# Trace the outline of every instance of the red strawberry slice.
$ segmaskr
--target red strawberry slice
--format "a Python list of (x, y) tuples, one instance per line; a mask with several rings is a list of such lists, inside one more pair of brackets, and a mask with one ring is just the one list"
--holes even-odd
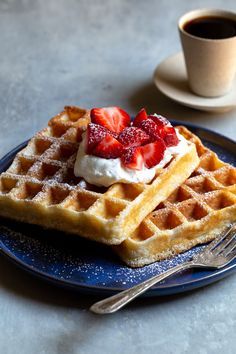
[(140, 127), (142, 121), (146, 120), (148, 117), (148, 116), (145, 109), (143, 107), (136, 116), (133, 122), (133, 125), (139, 127)]
[(162, 127), (168, 125), (170, 125), (170, 123), (166, 118), (159, 115), (150, 115), (147, 117), (151, 119), (159, 126), (157, 127)]
[(131, 147), (124, 152), (121, 158), (121, 161), (124, 166), (124, 167), (137, 170), (141, 170), (143, 166), (143, 157), (141, 153), (141, 147)]
[(123, 130), (120, 134), (118, 138), (119, 141), (126, 147), (133, 147), (143, 145), (147, 143), (151, 140), (149, 135), (142, 130), (142, 129), (135, 127), (131, 126), (133, 127), (128, 127)]
[(95, 123), (100, 125), (108, 129), (113, 132), (118, 133), (119, 133), (126, 127), (130, 125), (130, 116), (125, 111), (118, 107), (106, 107), (104, 108), (93, 108), (90, 113), (92, 123)]
[(152, 142), (160, 137), (160, 134), (159, 129), (157, 125), (152, 119), (148, 118), (148, 119), (141, 122), (140, 128), (144, 130), (152, 139)]
[(104, 158), (109, 159), (117, 158), (121, 156), (124, 148), (123, 149), (123, 145), (116, 139), (112, 136), (108, 134), (100, 141), (93, 151), (93, 155)]
[(145, 164), (147, 168), (150, 168), (158, 164), (163, 158), (166, 147), (164, 141), (160, 138), (154, 142), (141, 147), (140, 148), (144, 161)]
[(107, 129), (101, 126), (96, 124), (90, 123), (87, 128), (87, 133), (86, 152), (87, 154), (91, 154), (96, 146), (109, 132)]
[(161, 128), (160, 129), (160, 135), (165, 142), (166, 146), (174, 146), (178, 144), (179, 140), (178, 138), (175, 130), (174, 127), (170, 126), (165, 126)]
[[(173, 146), (177, 145), (179, 141), (174, 128), (171, 125), (169, 121), (165, 118), (161, 116), (157, 116), (151, 115), (148, 117), (157, 125), (158, 129), (153, 128), (150, 123), (143, 123), (147, 125), (146, 130), (145, 129), (145, 127), (142, 127), (147, 133), (153, 129), (153, 131), (157, 132), (158, 131), (159, 136), (164, 140), (167, 146)], [(154, 137), (157, 136), (155, 132)], [(152, 134), (150, 132), (149, 132), (150, 135)]]

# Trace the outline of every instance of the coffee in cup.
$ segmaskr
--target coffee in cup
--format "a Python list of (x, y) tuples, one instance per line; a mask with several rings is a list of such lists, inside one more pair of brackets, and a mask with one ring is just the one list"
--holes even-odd
[(236, 71), (236, 13), (220, 10), (212, 10), (204, 9), (192, 11), (182, 16), (179, 21), (179, 31), (183, 49), (190, 88), (195, 93), (201, 96), (210, 97), (215, 97), (224, 95), (231, 89)]

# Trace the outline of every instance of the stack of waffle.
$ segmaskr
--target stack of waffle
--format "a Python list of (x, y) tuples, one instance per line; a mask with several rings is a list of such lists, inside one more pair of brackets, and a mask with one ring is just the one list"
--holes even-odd
[(154, 211), (150, 213), (130, 237), (125, 240), (121, 245), (116, 246), (116, 250), (122, 259), (129, 265), (133, 267), (137, 267), (170, 257), (190, 249), (196, 245), (208, 242), (212, 240), (229, 224), (236, 221), (236, 168), (220, 160), (214, 152), (204, 146), (197, 137), (184, 127), (179, 127), (179, 132), (188, 140), (192, 141), (196, 146), (200, 162), (198, 166), (188, 179), (179, 187), (163, 202), (158, 205)]
[(178, 127), (179, 132), (189, 141), (186, 154), (174, 157), (168, 165), (158, 171), (153, 181), (148, 184), (131, 184), (117, 183), (107, 188), (100, 188), (87, 183), (84, 179), (74, 177), (74, 164), (81, 137), (90, 120), (90, 111), (76, 107), (66, 107), (64, 111), (49, 121), (49, 125), (31, 139), (25, 149), (18, 153), (9, 169), (0, 175), (0, 215), (21, 221), (61, 230), (111, 245), (129, 266), (141, 266), (186, 250), (197, 244), (211, 240), (225, 224), (236, 219), (236, 169), (220, 161), (214, 153), (203, 146), (199, 139), (183, 127)]

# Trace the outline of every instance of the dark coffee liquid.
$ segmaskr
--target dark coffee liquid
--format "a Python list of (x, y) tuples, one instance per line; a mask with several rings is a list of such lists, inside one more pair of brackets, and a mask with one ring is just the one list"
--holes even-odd
[(222, 39), (236, 36), (236, 20), (220, 17), (207, 16), (205, 17), (200, 17), (196, 19), (190, 21), (186, 23), (183, 27), (185, 31), (194, 36), (209, 39)]

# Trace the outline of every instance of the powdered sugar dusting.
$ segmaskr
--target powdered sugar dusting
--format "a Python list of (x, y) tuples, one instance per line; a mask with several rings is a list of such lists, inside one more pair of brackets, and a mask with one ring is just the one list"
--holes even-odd
[[(110, 289), (125, 289), (142, 281), (154, 275), (159, 274), (176, 265), (184, 262), (190, 259), (200, 248), (195, 248), (171, 259), (159, 262), (140, 268), (133, 269), (126, 266), (112, 253), (111, 249), (105, 246), (71, 236), (56, 232), (45, 230), (39, 227), (31, 226), (29, 227), (25, 226), (21, 227), (21, 224), (16, 223), (12, 228), (7, 225), (0, 226), (0, 232), (2, 240), (2, 246), (6, 252), (12, 255), (32, 269), (50, 276), (55, 279), (73, 283), (79, 286), (88, 286)], [(177, 277), (168, 279), (167, 284), (174, 284)], [(185, 273), (186, 280), (191, 275), (191, 271)], [(20, 227), (23, 230), (19, 232)], [(37, 236), (31, 237), (31, 234)], [(155, 287), (160, 287), (160, 284)]]

